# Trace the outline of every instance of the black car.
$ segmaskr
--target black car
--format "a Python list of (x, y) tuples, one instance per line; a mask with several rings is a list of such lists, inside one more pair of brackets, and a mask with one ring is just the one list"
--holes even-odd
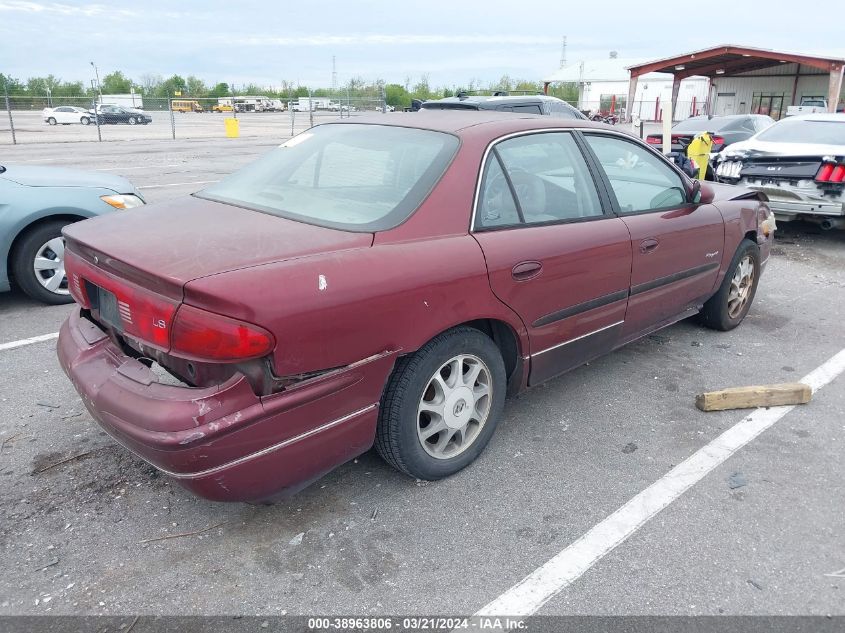
[(109, 105), (103, 105), (98, 107), (98, 116), (100, 124), (111, 124), (126, 123), (130, 125), (141, 124), (145, 125), (152, 122), (151, 116), (139, 110), (124, 108), (119, 106)]
[[(766, 115), (750, 114), (740, 114), (736, 115), (710, 116), (703, 115), (688, 118), (674, 125), (671, 130), (672, 146), (672, 152), (685, 152), (686, 148), (696, 135), (705, 132), (711, 133), (713, 141), (712, 153), (716, 153), (733, 143), (744, 141), (775, 123), (774, 119)], [(647, 142), (658, 150), (662, 150), (663, 134), (651, 134), (646, 137)]]
[(561, 99), (544, 95), (510, 95), (506, 93), (495, 93), (491, 96), (469, 95), (465, 93), (460, 93), (455, 97), (426, 101), (421, 104), (421, 109), (428, 110), (491, 110), (545, 115), (558, 118), (582, 120), (588, 119), (581, 112)]

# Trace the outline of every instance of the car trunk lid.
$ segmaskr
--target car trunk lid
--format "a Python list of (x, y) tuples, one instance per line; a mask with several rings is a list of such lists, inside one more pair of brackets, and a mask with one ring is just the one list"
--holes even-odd
[[(66, 241), (65, 261), (70, 291), (76, 301), (104, 328), (134, 341), (133, 347), (149, 357), (148, 348), (164, 354), (171, 350), (173, 329), (184, 298), (184, 287), (189, 281), (230, 271), (322, 253), (372, 246), (372, 233), (355, 233), (313, 226), (254, 211), (196, 198), (183, 198), (173, 202), (105, 216), (67, 226), (64, 230)], [(236, 329), (250, 324), (232, 325)]]
[(191, 280), (236, 269), (306, 256), (316, 253), (366, 247), (372, 244), (373, 234), (348, 232), (310, 225), (255, 211), (189, 196), (169, 202), (108, 215), (70, 225), (64, 231), (70, 249), (92, 262), (97, 257), (97, 266), (116, 276), (126, 278), (141, 285), (159, 288), (170, 294)]

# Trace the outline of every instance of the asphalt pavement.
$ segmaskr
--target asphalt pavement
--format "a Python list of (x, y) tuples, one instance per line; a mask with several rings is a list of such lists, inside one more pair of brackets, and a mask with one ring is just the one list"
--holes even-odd
[[(694, 406), (695, 394), (714, 388), (798, 380), (845, 348), (845, 232), (826, 232), (802, 225), (782, 227), (747, 320), (733, 332), (717, 333), (684, 321), (508, 401), (502, 422), (482, 458), (458, 475), (436, 483), (418, 482), (390, 469), (372, 451), (343, 466), (288, 501), (271, 506), (215, 504), (195, 498), (113, 442), (94, 424), (56, 361), (54, 339), (0, 350), (0, 563), (0, 614), (471, 614), (497, 598), (745, 416), (743, 411), (701, 413)], [(811, 403), (792, 410), (704, 477), (544, 604), (539, 614), (845, 614), (845, 379), (841, 375), (816, 393)], [(108, 170), (132, 178), (151, 203), (176, 198), (222, 177), (285, 139), (273, 138), (22, 145), (4, 149), (2, 161)], [(16, 292), (0, 296), (0, 345), (55, 332), (72, 307), (40, 307)]]

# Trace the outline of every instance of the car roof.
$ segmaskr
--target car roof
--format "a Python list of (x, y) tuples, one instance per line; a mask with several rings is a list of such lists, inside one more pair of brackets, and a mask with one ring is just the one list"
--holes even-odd
[(820, 121), (841, 122), (845, 122), (845, 113), (813, 113), (811, 114), (803, 114), (791, 116), (781, 120), (801, 120)]
[(627, 130), (615, 128), (606, 124), (578, 119), (557, 118), (536, 114), (521, 114), (488, 110), (473, 111), (445, 109), (447, 110), (421, 110), (417, 112), (395, 112), (388, 115), (369, 115), (325, 123), (320, 125), (345, 124), (358, 124), (381, 125), (415, 128), (449, 133), (461, 136), (470, 130), (479, 131), (488, 131), (491, 136), (526, 130), (551, 128), (572, 129), (593, 129), (621, 131), (633, 137)]

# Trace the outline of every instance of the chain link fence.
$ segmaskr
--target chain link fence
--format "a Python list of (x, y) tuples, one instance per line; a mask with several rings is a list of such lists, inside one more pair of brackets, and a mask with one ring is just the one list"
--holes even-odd
[(215, 98), (196, 98), (188, 96), (175, 96), (171, 98), (155, 98), (132, 95), (110, 97), (104, 94), (100, 106), (92, 96), (57, 97), (53, 96), (36, 97), (0, 94), (0, 144), (166, 139), (221, 138), (229, 136), (278, 138), (284, 139), (322, 122), (369, 113), (389, 114), (393, 109), (387, 105), (382, 91), (358, 92), (338, 91), (319, 91), (319, 96), (294, 93), (287, 95), (238, 95)]

